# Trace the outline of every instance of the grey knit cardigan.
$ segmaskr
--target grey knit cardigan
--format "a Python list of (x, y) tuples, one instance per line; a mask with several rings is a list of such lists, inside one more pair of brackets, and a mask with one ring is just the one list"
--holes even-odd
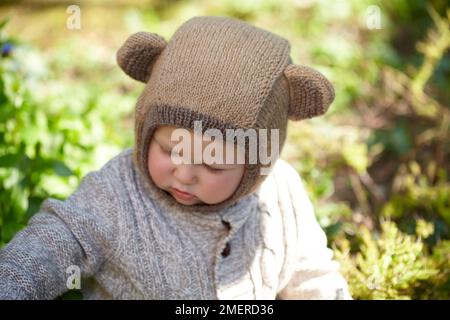
[(346, 281), (338, 272), (338, 264), (332, 260), (332, 251), (326, 247), (326, 238), (314, 215), (313, 208), (297, 172), (283, 160), (279, 159), (270, 174), (258, 190), (246, 196), (233, 205), (218, 212), (186, 214), (170, 203), (154, 201), (153, 191), (138, 174), (132, 160), (132, 149), (127, 149), (112, 159), (99, 170), (87, 174), (76, 191), (64, 201), (50, 198), (43, 202), (39, 212), (30, 219), (28, 226), (18, 233), (0, 252), (0, 299), (52, 299), (67, 291), (74, 268), (79, 268), (81, 277), (80, 285), (85, 299), (333, 299), (350, 298)]

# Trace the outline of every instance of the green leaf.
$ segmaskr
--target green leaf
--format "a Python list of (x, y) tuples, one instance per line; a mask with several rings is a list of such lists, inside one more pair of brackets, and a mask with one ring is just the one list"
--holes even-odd
[(73, 171), (62, 162), (58, 160), (53, 160), (52, 163), (52, 167), (56, 174), (57, 174), (60, 176), (70, 176), (74, 175)]
[(33, 197), (29, 197), (28, 202), (28, 207), (26, 213), (27, 217), (30, 217), (38, 211), (41, 205), (41, 204), (45, 199), (41, 197), (31, 196)]
[(6, 17), (0, 21), (0, 30), (4, 28), (4, 26), (8, 23), (10, 19), (9, 17)]
[(0, 167), (16, 167), (17, 163), (18, 164), (20, 156), (17, 154), (5, 154), (7, 155), (0, 156)]

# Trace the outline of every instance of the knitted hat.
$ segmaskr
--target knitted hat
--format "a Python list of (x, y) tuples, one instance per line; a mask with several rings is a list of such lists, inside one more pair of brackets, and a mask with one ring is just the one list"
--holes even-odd
[[(213, 16), (209, 17), (195, 17), (187, 21), (177, 30), (168, 43), (160, 36), (154, 33), (142, 32), (131, 35), (117, 52), (117, 62), (127, 75), (147, 85), (138, 99), (135, 114), (135, 144), (133, 160), (135, 165), (148, 183), (155, 186), (148, 171), (148, 152), (152, 134), (158, 125), (172, 125), (194, 130), (194, 121), (202, 121), (202, 130), (217, 129), (224, 133), (228, 129), (267, 129), (268, 136), (271, 129), (279, 129), (279, 153), (284, 145), (288, 119), (299, 120), (323, 114), (334, 99), (334, 90), (329, 81), (320, 73), (308, 67), (292, 64), (289, 42), (284, 38), (236, 19), (227, 17)], [(260, 173), (261, 164), (248, 164), (248, 144), (245, 150), (246, 160), (244, 175), (235, 192), (227, 199), (217, 204), (179, 205), (187, 211), (213, 212), (232, 205), (240, 199), (256, 190), (267, 176)], [(160, 189), (160, 196), (175, 202), (168, 193)], [(266, 139), (270, 145), (270, 136)]]

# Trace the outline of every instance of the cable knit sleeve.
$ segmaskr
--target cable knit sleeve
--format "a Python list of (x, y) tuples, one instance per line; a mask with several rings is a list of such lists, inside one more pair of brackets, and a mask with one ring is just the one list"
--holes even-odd
[(277, 294), (277, 299), (351, 299), (346, 281), (339, 272), (339, 264), (332, 259), (333, 253), (331, 249), (327, 248), (327, 241), (325, 233), (321, 228), (315, 216), (313, 207), (301, 180), (295, 169), (286, 162), (282, 161), (283, 180), (287, 180), (288, 200), (292, 203), (289, 205), (285, 205), (293, 214), (296, 227), (296, 236), (297, 240), (296, 247), (293, 251), (295, 256), (289, 263), (292, 264), (292, 275), (286, 285)]
[(70, 197), (63, 201), (49, 198), (43, 202), (38, 213), (31, 218), (26, 228), (19, 232), (15, 236), (0, 252), (0, 299), (52, 299), (57, 297), (68, 290), (67, 281), (72, 272), (78, 267), (82, 278), (94, 275), (101, 266), (114, 246), (114, 224), (110, 214), (114, 211), (113, 199), (104, 178), (97, 170), (86, 175), (78, 188)]

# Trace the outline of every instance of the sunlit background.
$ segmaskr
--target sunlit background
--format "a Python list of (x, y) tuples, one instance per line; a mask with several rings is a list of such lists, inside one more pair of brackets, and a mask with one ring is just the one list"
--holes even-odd
[(197, 15), (218, 15), (235, 17), (283, 36), (291, 42), (293, 63), (313, 66), (327, 76), (335, 86), (336, 98), (327, 114), (316, 119), (290, 123), (288, 141), (281, 156), (295, 167), (307, 185), (317, 216), (342, 267), (342, 272), (349, 282), (353, 296), (358, 299), (450, 299), (450, 109), (450, 11), (447, 1), (290, 0), (160, 1), (44, 1), (0, 1), (0, 246), (5, 245), (39, 208), (46, 197), (65, 198), (75, 189), (85, 174), (100, 167), (122, 150), (133, 146), (133, 115), (135, 102), (144, 85), (128, 78), (115, 63), (115, 53), (130, 33), (148, 31), (160, 34), (167, 40), (184, 21)]

